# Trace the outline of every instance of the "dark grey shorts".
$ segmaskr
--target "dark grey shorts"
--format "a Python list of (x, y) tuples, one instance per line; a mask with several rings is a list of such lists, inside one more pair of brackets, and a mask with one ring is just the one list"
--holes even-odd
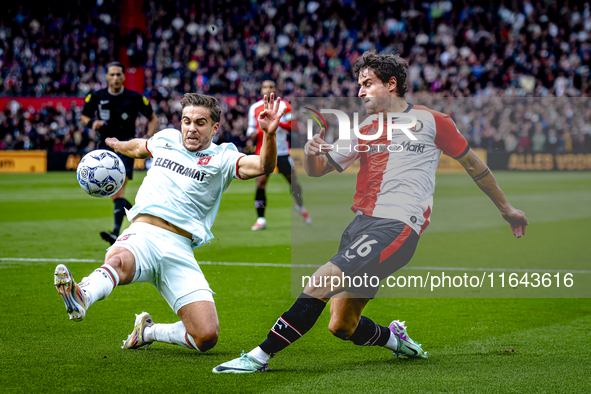
[[(382, 280), (406, 265), (411, 259), (416, 249), (420, 237), (411, 227), (400, 221), (392, 219), (377, 218), (364, 215), (359, 215), (352, 220), (342, 235), (338, 253), (332, 257), (330, 261), (339, 267), (345, 275), (352, 277), (375, 276)], [(358, 292), (373, 298), (379, 289), (379, 285), (374, 287), (368, 284), (367, 287), (351, 287), (350, 291)]]

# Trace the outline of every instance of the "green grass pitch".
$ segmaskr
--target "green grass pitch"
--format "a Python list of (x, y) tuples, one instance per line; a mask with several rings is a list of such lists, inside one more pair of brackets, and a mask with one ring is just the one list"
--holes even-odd
[[(589, 369), (591, 362), (591, 303), (590, 299), (508, 298), (378, 298), (369, 303), (365, 314), (384, 326), (394, 319), (406, 320), (410, 336), (422, 344), (431, 357), (427, 360), (396, 359), (386, 349), (358, 347), (330, 336), (328, 308), (306, 336), (271, 360), (269, 373), (229, 376), (211, 374), (211, 368), (259, 345), (278, 316), (292, 305), (289, 265), (293, 255), (301, 257), (300, 247), (311, 242), (312, 229), (322, 230), (334, 207), (348, 207), (352, 198), (347, 178), (302, 179), (305, 200), (315, 222), (309, 230), (294, 216), (292, 245), (292, 215), (287, 182), (273, 175), (268, 188), (268, 231), (254, 233), (249, 230), (255, 219), (253, 204), (255, 181), (235, 181), (224, 196), (213, 232), (217, 239), (195, 251), (197, 261), (222, 262), (279, 263), (286, 267), (210, 264), (201, 266), (214, 291), (220, 322), (220, 337), (217, 347), (202, 354), (180, 347), (157, 343), (150, 349), (125, 351), (119, 347), (133, 327), (134, 312), (148, 311), (156, 322), (169, 323), (179, 320), (154, 288), (145, 283), (116, 288), (108, 299), (92, 306), (84, 322), (69, 322), (63, 303), (52, 284), (55, 262), (25, 261), (21, 259), (78, 259), (103, 260), (106, 244), (99, 238), (99, 231), (112, 229), (112, 202), (86, 196), (75, 182), (75, 173), (49, 173), (45, 175), (0, 175), (0, 392), (128, 392), (279, 393), (490, 392), (591, 392)], [(514, 206), (525, 211), (531, 223), (524, 239), (515, 240), (493, 206), (466, 175), (438, 175), (432, 224), (422, 238), (411, 265), (445, 267), (488, 267), (590, 270), (591, 178), (588, 173), (497, 173), (496, 178)], [(78, 281), (100, 264), (79, 262), (67, 264)], [(139, 172), (129, 186), (127, 196), (132, 200), (144, 174)], [(324, 247), (335, 250), (339, 234), (333, 234)], [(589, 283), (590, 274), (579, 274), (576, 283)], [(318, 191), (333, 181), (331, 196)], [(310, 264), (325, 263), (310, 257)], [(343, 229), (351, 216), (343, 216)]]

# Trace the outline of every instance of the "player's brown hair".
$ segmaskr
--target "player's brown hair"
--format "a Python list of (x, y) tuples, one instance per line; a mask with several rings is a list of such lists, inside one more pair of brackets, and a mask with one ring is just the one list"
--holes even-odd
[(200, 106), (208, 108), (210, 111), (210, 116), (214, 124), (220, 122), (221, 112), (221, 108), (219, 107), (219, 103), (217, 99), (211, 96), (194, 93), (186, 93), (183, 98), (180, 102), (182, 106), (182, 112), (186, 107), (191, 106)]
[(397, 53), (390, 53), (384, 52), (378, 53), (374, 51), (367, 51), (355, 61), (353, 68), (354, 73), (358, 77), (360, 72), (365, 69), (369, 69), (374, 72), (379, 79), (386, 85), (391, 77), (395, 77), (397, 81), (397, 90), (400, 97), (403, 97), (408, 90), (407, 85), (407, 76), (406, 71), (408, 68), (408, 62)]

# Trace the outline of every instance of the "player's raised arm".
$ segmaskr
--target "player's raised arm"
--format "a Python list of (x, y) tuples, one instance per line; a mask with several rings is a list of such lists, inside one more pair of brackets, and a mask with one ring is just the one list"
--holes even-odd
[(241, 179), (248, 179), (273, 172), (277, 162), (277, 156), (276, 131), (279, 126), (280, 120), (288, 108), (279, 111), (281, 99), (279, 98), (275, 101), (274, 93), (271, 93), (270, 98), (266, 94), (264, 97), (264, 109), (259, 115), (258, 120), (260, 128), (263, 130), (264, 134), (261, 148), (260, 155), (247, 156), (240, 160), (238, 166), (238, 173)]
[(106, 144), (112, 148), (116, 152), (132, 158), (145, 158), (150, 157), (150, 154), (146, 147), (147, 139), (134, 139), (127, 141), (120, 141), (116, 138), (107, 138), (105, 140)]
[(336, 169), (330, 162), (326, 156), (326, 154), (332, 150), (332, 147), (324, 140), (325, 130), (323, 127), (319, 134), (314, 135), (312, 139), (307, 142), (304, 148), (305, 155), (303, 161), (305, 170), (308, 175), (312, 177), (320, 177)]
[(493, 202), (499, 210), (504, 219), (510, 224), (513, 234), (518, 238), (525, 235), (526, 227), (529, 223), (525, 215), (522, 211), (516, 209), (511, 206), (499, 186), (491, 171), (478, 155), (470, 149), (467, 154), (457, 160), (465, 169), (479, 187)]

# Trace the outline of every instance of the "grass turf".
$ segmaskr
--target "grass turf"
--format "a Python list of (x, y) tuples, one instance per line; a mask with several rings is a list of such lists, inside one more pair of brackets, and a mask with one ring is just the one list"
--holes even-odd
[[(316, 392), (321, 393), (405, 391), (423, 392), (589, 392), (591, 302), (587, 299), (490, 299), (476, 298), (428, 299), (424, 298), (376, 299), (366, 307), (366, 315), (385, 325), (395, 318), (408, 321), (409, 334), (429, 352), (429, 360), (395, 359), (385, 349), (357, 347), (332, 337), (327, 329), (329, 314), (326, 310), (315, 327), (302, 339), (272, 360), (270, 373), (241, 376), (213, 375), (211, 369), (260, 343), (278, 316), (291, 306), (290, 268), (274, 267), (207, 265), (201, 266), (214, 291), (220, 322), (220, 340), (216, 347), (203, 355), (180, 347), (157, 343), (149, 350), (121, 351), (120, 344), (133, 327), (133, 314), (148, 310), (156, 322), (171, 323), (178, 319), (153, 287), (143, 283), (117, 288), (108, 299), (94, 305), (83, 323), (70, 323), (52, 283), (54, 262), (11, 261), (7, 258), (51, 258), (102, 259), (106, 245), (97, 232), (111, 228), (111, 201), (87, 197), (76, 184), (73, 173), (51, 173), (44, 175), (0, 175), (0, 272), (2, 276), (0, 315), (0, 388), (6, 392), (131, 392), (148, 391), (191, 392)], [(588, 219), (591, 215), (591, 181), (586, 173), (496, 173), (497, 178), (513, 204), (527, 213), (531, 224), (524, 239), (514, 240), (491, 204), (465, 175), (438, 175), (433, 223), (424, 235), (412, 263), (417, 266), (520, 267), (589, 269)], [(217, 240), (195, 252), (200, 261), (289, 263), (293, 254), (297, 257), (317, 228), (326, 235), (326, 249), (333, 248), (344, 226), (327, 225), (333, 207), (347, 207), (351, 200), (350, 179), (331, 178), (303, 180), (305, 201), (316, 222), (308, 229), (294, 216), (292, 245), (290, 241), (290, 204), (287, 184), (276, 175), (269, 183), (268, 231), (252, 233), (249, 229), (256, 216), (253, 208), (254, 182), (235, 182), (225, 195), (213, 231)], [(90, 273), (97, 263), (68, 263), (77, 280)], [(134, 196), (143, 174), (138, 172), (126, 195)], [(332, 192), (329, 200), (322, 189), (328, 185)]]

